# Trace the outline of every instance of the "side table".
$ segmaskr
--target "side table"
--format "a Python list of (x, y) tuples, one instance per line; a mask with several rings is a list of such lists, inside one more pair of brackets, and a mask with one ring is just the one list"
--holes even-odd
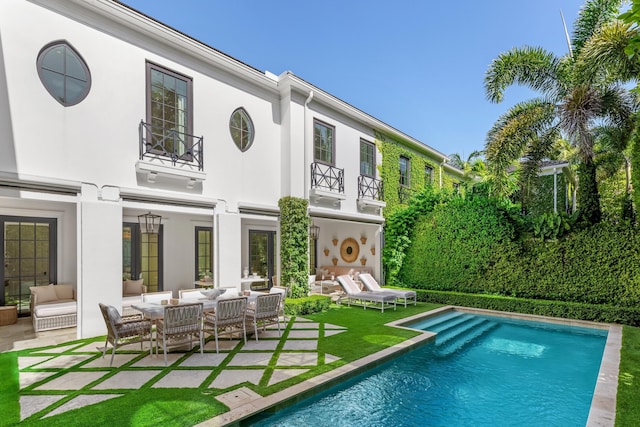
[(4, 326), (14, 324), (17, 322), (17, 305), (10, 305), (8, 306), (0, 306), (0, 326)]

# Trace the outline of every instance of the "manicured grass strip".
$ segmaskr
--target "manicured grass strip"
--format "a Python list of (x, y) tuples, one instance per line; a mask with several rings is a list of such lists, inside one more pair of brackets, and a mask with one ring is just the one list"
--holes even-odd
[(383, 313), (378, 310), (353, 306), (349, 307), (345, 305), (332, 306), (332, 310), (304, 317), (316, 321), (346, 327), (348, 331), (328, 337), (320, 341), (320, 351), (340, 357), (344, 362), (350, 362), (402, 342), (419, 334), (418, 332), (385, 326), (389, 322), (431, 310), (441, 306), (437, 304), (420, 303), (416, 306), (400, 307), (395, 310), (387, 310)]
[(69, 426), (88, 425), (96, 426), (100, 425), (121, 426), (162, 426), (174, 427), (191, 426), (226, 411), (226, 407), (215, 399), (213, 395), (204, 394), (198, 389), (155, 389), (151, 392), (135, 392), (103, 402), (93, 407), (86, 407), (41, 420), (21, 423), (20, 426)]
[(20, 416), (20, 408), (18, 400), (9, 398), (11, 396), (17, 396), (19, 388), (17, 353), (13, 352), (7, 353), (0, 353), (0, 393), (2, 396), (0, 399), (0, 424), (5, 425), (10, 425), (19, 422)]
[(627, 326), (623, 326), (623, 331), (620, 368), (619, 375), (615, 425), (618, 427), (627, 427), (637, 426), (640, 421), (640, 379), (640, 328)]

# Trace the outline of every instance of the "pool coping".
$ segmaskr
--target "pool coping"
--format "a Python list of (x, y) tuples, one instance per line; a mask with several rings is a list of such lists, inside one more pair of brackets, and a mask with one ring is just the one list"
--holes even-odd
[(614, 427), (618, 378), (622, 337), (622, 326), (619, 325), (525, 314), (514, 313), (455, 306), (445, 306), (384, 324), (384, 325), (420, 332), (417, 336), (314, 377), (275, 393), (263, 397), (245, 387), (229, 392), (230, 400), (237, 399), (237, 406), (222, 414), (198, 424), (200, 426), (217, 426), (238, 425), (242, 421), (261, 412), (300, 400), (383, 363), (401, 354), (434, 340), (437, 334), (427, 331), (421, 331), (404, 326), (412, 321), (429, 317), (449, 311), (461, 311), (473, 313), (486, 314), (515, 319), (544, 321), (545, 322), (609, 330), (586, 427)]

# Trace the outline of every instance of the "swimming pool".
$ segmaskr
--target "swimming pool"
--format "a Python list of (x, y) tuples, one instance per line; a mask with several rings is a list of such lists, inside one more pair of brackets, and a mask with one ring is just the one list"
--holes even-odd
[(251, 419), (248, 424), (257, 426), (320, 425), (345, 426), (377, 426), (470, 425), (585, 426), (607, 337), (607, 330), (576, 327), (457, 312), (450, 313), (413, 323), (411, 327), (438, 332), (436, 342), (423, 346), (385, 364), (283, 410), (265, 419)]

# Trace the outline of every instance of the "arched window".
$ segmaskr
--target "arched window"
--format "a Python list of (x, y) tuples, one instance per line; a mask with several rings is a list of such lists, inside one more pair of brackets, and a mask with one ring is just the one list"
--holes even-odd
[(70, 106), (80, 103), (88, 94), (90, 89), (91, 81), (90, 72), (86, 64), (80, 56), (71, 45), (64, 41), (56, 41), (45, 46), (40, 52), (37, 59), (37, 66), (38, 74), (43, 84), (49, 93), (59, 102), (64, 106)]
[(233, 112), (230, 119), (229, 126), (232, 139), (238, 148), (243, 152), (247, 151), (252, 145), (254, 137), (254, 127), (250, 117), (244, 108), (240, 107)]

